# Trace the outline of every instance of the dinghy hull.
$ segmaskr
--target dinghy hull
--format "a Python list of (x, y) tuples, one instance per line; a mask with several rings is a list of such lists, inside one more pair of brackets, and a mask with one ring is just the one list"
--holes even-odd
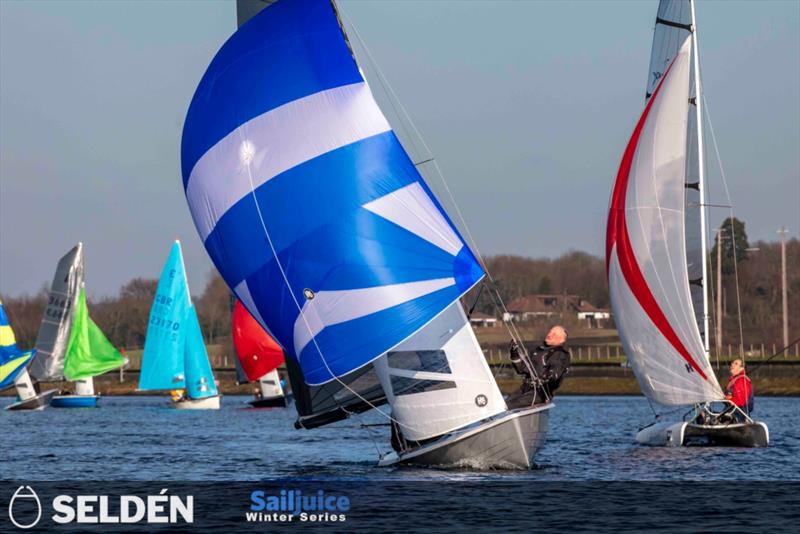
[(220, 409), (220, 395), (219, 395), (198, 399), (183, 399), (179, 401), (170, 403), (170, 406), (175, 409), (186, 410), (201, 410)]
[(535, 454), (545, 441), (547, 434), (549, 411), (554, 405), (550, 403), (531, 407), (507, 411), (447, 434), (434, 441), (401, 453), (389, 453), (378, 462), (383, 467), (401, 464), (443, 467), (468, 467), (474, 469), (528, 469), (532, 467)]
[(93, 408), (97, 407), (99, 396), (97, 395), (55, 395), (50, 402), (50, 406), (54, 408)]
[(49, 405), (51, 399), (58, 391), (54, 389), (53, 390), (49, 390), (33, 397), (16, 402), (6, 407), (5, 409), (11, 411), (21, 411), (25, 410), (30, 411), (35, 411), (42, 410)]
[(746, 447), (766, 447), (769, 443), (769, 433), (767, 425), (762, 422), (754, 421), (754, 422), (713, 425), (701, 425), (684, 422), (670, 423), (658, 423), (640, 430), (636, 437), (638, 443), (651, 446), (723, 446)]

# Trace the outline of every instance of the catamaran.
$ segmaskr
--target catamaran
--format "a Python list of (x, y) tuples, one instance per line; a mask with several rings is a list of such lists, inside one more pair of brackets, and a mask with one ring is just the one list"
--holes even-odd
[(654, 423), (640, 430), (636, 438), (641, 444), (681, 446), (695, 444), (754, 446), (768, 445), (768, 427), (725, 399), (709, 359), (709, 323), (707, 283), (706, 208), (702, 98), (694, 4), (693, 0), (661, 0), (657, 14), (646, 94), (646, 106), (625, 149), (613, 190), (608, 217), (606, 252), (610, 298), (623, 347), (644, 395), (653, 403), (664, 406), (695, 406), (686, 420), (677, 422), (662, 421), (658, 415)]
[(170, 407), (180, 409), (220, 409), (220, 396), (210, 364), (195, 307), (192, 302), (186, 277), (180, 242), (176, 240), (172, 246), (169, 256), (163, 268), (150, 313), (140, 371), (139, 390), (181, 390), (181, 395), (173, 397)]
[[(48, 395), (35, 395), (31, 381), (27, 374), (27, 366), (35, 354), (35, 349), (31, 351), (24, 351), (17, 348), (14, 332), (10, 325), (2, 303), (0, 301), (0, 391), (15, 384), (20, 400), (5, 409), (22, 409), (22, 405), (27, 405), (27, 409), (42, 409), (48, 404), (50, 396), (55, 393), (54, 389)], [(29, 390), (33, 395), (25, 395)]]
[(232, 316), (232, 334), (234, 346), (237, 355), (236, 366), (238, 384), (256, 382), (258, 386), (256, 398), (249, 403), (255, 408), (275, 407), (287, 407), (289, 398), (285, 393), (281, 378), (277, 369), (284, 361), (283, 349), (264, 330), (250, 314), (240, 301), (236, 300)]
[(378, 409), (393, 427), (393, 451), (382, 455), (379, 464), (465, 465), (480, 468), (528, 468), (545, 438), (550, 403), (509, 411), (465, 314), (460, 298), (484, 278), (483, 268), (407, 154), (377, 104), (361, 72), (335, 3), (328, 0), (287, 0), (257, 6), (265, 8), (243, 23), (243, 14), (257, 11), (239, 10), (240, 28), (218, 51), (199, 84), (187, 114), (182, 137), (183, 184), (195, 225), (217, 269), (252, 316), (283, 348), (299, 418), (294, 426), (313, 429), (371, 409)]
[(38, 381), (74, 381), (75, 392), (71, 394), (63, 393), (53, 394), (49, 404), (54, 407), (96, 407), (99, 396), (95, 393), (93, 377), (125, 365), (126, 360), (107, 339), (89, 315), (85, 297), (83, 245), (79, 243), (60, 259), (48, 295), (48, 302), (36, 340), (36, 355), (30, 366), (30, 375)]

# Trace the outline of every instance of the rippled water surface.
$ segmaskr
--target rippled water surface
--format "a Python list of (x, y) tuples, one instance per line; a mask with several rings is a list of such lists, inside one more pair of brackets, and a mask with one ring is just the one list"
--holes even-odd
[[(294, 430), (295, 409), (249, 409), (245, 397), (226, 396), (219, 411), (180, 411), (167, 408), (165, 397), (104, 397), (100, 409), (48, 409), (41, 412), (0, 412), (0, 447), (4, 451), (0, 469), (0, 478), (126, 480), (259, 480), (283, 477), (394, 480), (637, 480), (708, 479), (800, 480), (800, 398), (758, 398), (755, 416), (769, 424), (771, 443), (766, 449), (711, 448), (649, 448), (636, 445), (633, 438), (637, 429), (653, 418), (646, 401), (640, 397), (558, 397), (551, 415), (548, 442), (535, 458), (539, 468), (524, 472), (480, 472), (409, 468), (386, 469), (375, 467), (378, 451), (389, 451), (387, 427), (360, 428), (360, 423), (380, 423), (380, 414), (371, 414), (312, 431)], [(0, 406), (10, 404), (11, 398), (2, 398)]]

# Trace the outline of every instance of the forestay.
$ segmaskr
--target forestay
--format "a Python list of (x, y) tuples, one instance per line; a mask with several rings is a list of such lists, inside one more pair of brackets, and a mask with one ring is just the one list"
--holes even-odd
[(643, 392), (654, 401), (667, 405), (680, 405), (723, 398), (722, 392), (704, 352), (690, 293), (685, 240), (685, 189), (691, 41), (687, 38), (655, 87), (624, 153), (612, 195), (607, 232), (607, 266), (611, 301), (623, 345)]
[(48, 301), (36, 340), (36, 355), (29, 368), (29, 372), (36, 380), (43, 381), (60, 380), (64, 378), (64, 361), (67, 347), (70, 339), (71, 327), (84, 276), (84, 264), (82, 242), (78, 244), (59, 260), (48, 295)]
[(182, 141), (182, 163), (185, 192), (198, 231), (219, 272), (253, 316), (299, 364), (305, 385), (311, 388), (351, 374), (404, 341), (436, 317), (483, 277), (479, 264), (415, 168), (378, 107), (350, 51), (332, 3), (327, 0), (299, 0), (272, 4), (248, 21), (223, 45), (201, 80), (187, 114)]

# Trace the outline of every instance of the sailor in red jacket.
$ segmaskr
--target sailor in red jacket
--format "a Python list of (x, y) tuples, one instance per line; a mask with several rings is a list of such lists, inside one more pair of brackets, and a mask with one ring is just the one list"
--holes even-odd
[(752, 411), (754, 402), (753, 390), (750, 379), (746, 375), (743, 361), (740, 359), (734, 359), (730, 365), (730, 377), (726, 389), (726, 398), (732, 402), (743, 411), (749, 415)]

